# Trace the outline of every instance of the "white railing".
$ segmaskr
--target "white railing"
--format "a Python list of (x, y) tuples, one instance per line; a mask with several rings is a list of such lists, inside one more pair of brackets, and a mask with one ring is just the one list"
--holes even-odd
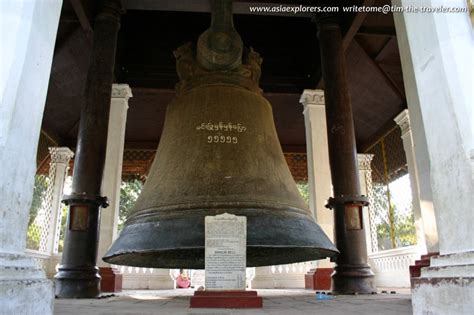
[(111, 266), (117, 268), (123, 275), (123, 281), (122, 288), (131, 290), (146, 289), (154, 290), (165, 289), (175, 289), (175, 281), (171, 269), (161, 269), (140, 267), (122, 266)]
[(282, 265), (272, 266), (271, 270), (274, 276), (274, 282), (275, 288), (305, 288), (305, 281), (304, 277), (310, 268), (310, 262), (304, 262), (302, 263), (298, 263)]
[[(119, 270), (123, 275), (123, 289), (135, 289), (133, 290), (142, 289), (171, 289), (176, 288), (176, 279), (179, 274), (179, 269), (162, 269), (148, 268), (124, 266), (112, 266)], [(191, 285), (196, 288), (205, 285), (204, 274), (204, 270), (189, 270)], [(255, 273), (255, 268), (247, 268), (246, 273), (248, 287), (250, 285)]]
[[(415, 260), (419, 259), (422, 253), (420, 249), (416, 246), (410, 246), (401, 248), (377, 252), (369, 255), (369, 262), (375, 274), (375, 279), (377, 287), (410, 287), (409, 266), (414, 264)], [(309, 262), (253, 268), (247, 268), (247, 279), (249, 287), (262, 288), (304, 288), (304, 276), (313, 265)], [(162, 269), (122, 266), (115, 266), (123, 275), (123, 289), (171, 289), (175, 288), (175, 269)], [(53, 278), (56, 272), (61, 259), (61, 255), (51, 255), (38, 251), (26, 249), (25, 253), (34, 258), (38, 265), (44, 269), (48, 278)]]
[(376, 287), (410, 287), (410, 281), (409, 266), (414, 264), (415, 260), (419, 259), (422, 253), (417, 245), (382, 251), (370, 254), (369, 255), (369, 262), (375, 274)]
[(261, 289), (266, 288), (270, 289), (277, 288), (305, 288), (305, 281), (304, 279), (305, 275), (313, 265), (310, 261), (301, 263), (290, 264), (261, 267), (256, 267), (253, 280), (251, 282), (252, 288), (259, 288)]

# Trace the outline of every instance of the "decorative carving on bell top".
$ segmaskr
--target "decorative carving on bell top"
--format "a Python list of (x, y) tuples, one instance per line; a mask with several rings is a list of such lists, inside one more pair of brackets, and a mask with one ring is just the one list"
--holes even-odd
[(175, 86), (178, 94), (196, 87), (209, 85), (224, 84), (239, 86), (255, 92), (260, 93), (259, 82), (261, 74), (261, 69), (262, 59), (259, 54), (251, 48), (244, 53), (243, 61), (236, 69), (230, 70), (210, 70), (206, 69), (197, 61), (195, 50), (191, 43), (187, 43), (173, 52), (176, 59), (176, 63), (177, 71), (180, 82)]
[(196, 48), (188, 43), (180, 47), (174, 52), (177, 62), (177, 71), (180, 81), (177, 85), (176, 88), (178, 94), (197, 87), (213, 85), (232, 85), (244, 88), (261, 94), (259, 86), (262, 59), (259, 54), (252, 49), (246, 51), (240, 36), (234, 28), (232, 10), (232, 0), (211, 0), (212, 15), (211, 26), (199, 37)]

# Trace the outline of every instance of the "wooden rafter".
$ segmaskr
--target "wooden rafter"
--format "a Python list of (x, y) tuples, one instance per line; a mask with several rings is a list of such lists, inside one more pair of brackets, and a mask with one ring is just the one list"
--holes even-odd
[(79, 0), (70, 0), (72, 6), (76, 14), (81, 25), (81, 26), (88, 36), (93, 30), (92, 25), (88, 16), (87, 12), (83, 3), (83, 1)]
[(388, 27), (369, 27), (361, 26), (358, 31), (356, 35), (371, 36), (375, 36), (392, 37), (396, 37), (396, 33), (394, 28)]
[(391, 133), (394, 129), (398, 127), (394, 120), (392, 120), (396, 117), (392, 117), (384, 123), (384, 124), (380, 129), (361, 144), (358, 144), (358, 152), (366, 153), (367, 152), (376, 144), (377, 144), (380, 139)]
[[(343, 39), (343, 43), (344, 51), (348, 48), (353, 39), (358, 32), (364, 21), (368, 13), (369, 12), (359, 12), (354, 19), (351, 25), (345, 35)], [(368, 7), (373, 5), (375, 1), (376, 0), (364, 0), (363, 4), (361, 5), (364, 7)]]
[[(368, 13), (366, 12), (359, 12), (355, 17), (351, 25), (348, 30), (344, 36), (343, 40), (343, 44), (344, 52), (348, 48), (353, 39), (359, 30), (359, 29), (363, 23)], [(366, 7), (371, 6), (374, 4), (375, 0), (364, 0), (361, 6), (365, 6)], [(323, 86), (323, 81), (322, 76), (318, 83), (316, 88), (321, 89)]]
[[(377, 62), (368, 55), (366, 51), (362, 48), (361, 50), (366, 54), (367, 58), (374, 66), (379, 72), (382, 76), (387, 84), (406, 104), (406, 97), (404, 92), (397, 86), (393, 80), (381, 67)], [(388, 41), (375, 58), (376, 60), (379, 54), (384, 50), (389, 43), (391, 41)]]

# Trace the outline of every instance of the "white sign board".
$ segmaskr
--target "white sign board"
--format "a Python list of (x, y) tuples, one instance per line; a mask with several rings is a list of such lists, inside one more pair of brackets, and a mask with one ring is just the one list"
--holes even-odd
[(246, 284), (246, 246), (247, 232), (246, 225), (247, 221), (245, 216), (237, 216), (225, 213), (221, 215), (205, 217), (205, 278), (206, 290), (245, 290)]

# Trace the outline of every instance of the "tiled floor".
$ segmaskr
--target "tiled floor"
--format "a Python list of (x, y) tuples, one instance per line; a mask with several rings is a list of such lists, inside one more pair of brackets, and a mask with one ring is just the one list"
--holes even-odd
[(101, 299), (89, 299), (85, 300), (71, 299), (57, 299), (55, 305), (55, 314), (60, 315), (65, 314), (69, 315), (112, 314), (128, 315), (135, 314), (191, 315), (206, 314), (218, 315), (231, 314), (275, 314), (279, 315), (322, 314), (334, 315), (339, 314), (382, 314), (395, 315), (412, 313), (410, 296), (408, 291), (391, 294), (380, 293), (376, 295), (336, 296), (329, 300), (316, 300), (314, 292), (306, 290), (257, 290), (259, 295), (263, 297), (264, 309), (252, 310), (218, 309), (189, 309), (189, 300), (194, 290), (181, 290), (131, 291), (125, 291), (115, 296)]

